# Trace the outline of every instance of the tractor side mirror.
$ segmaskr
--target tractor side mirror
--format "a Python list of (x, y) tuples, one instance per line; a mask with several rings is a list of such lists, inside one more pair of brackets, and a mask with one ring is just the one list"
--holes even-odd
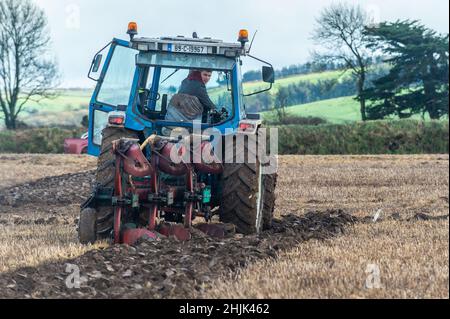
[(244, 97), (248, 97), (270, 91), (272, 89), (275, 82), (275, 72), (273, 67), (271, 64), (260, 59), (252, 56), (250, 54), (246, 55), (252, 58), (252, 59), (267, 65), (262, 67), (262, 78), (263, 82), (271, 84), (270, 85), (270, 87), (256, 92), (250, 93), (249, 94), (243, 93)]
[(263, 66), (262, 69), (262, 77), (264, 82), (272, 84), (275, 83), (275, 73), (273, 67)]
[(91, 64), (88, 75), (88, 78), (94, 81), (98, 81), (101, 75), (102, 67), (105, 63), (103, 58), (103, 54), (99, 53), (97, 54), (96, 54)]
[(108, 52), (111, 52), (111, 46), (113, 42), (110, 42), (104, 47), (99, 51), (96, 53), (91, 63), (88, 74), (88, 78), (94, 81), (98, 82), (102, 74), (100, 74), (105, 64), (105, 59), (103, 59), (104, 54), (106, 56)]
[(93, 66), (92, 71), (93, 73), (97, 73), (99, 70), (102, 60), (103, 57), (102, 54), (98, 54), (95, 58), (94, 63), (93, 61)]

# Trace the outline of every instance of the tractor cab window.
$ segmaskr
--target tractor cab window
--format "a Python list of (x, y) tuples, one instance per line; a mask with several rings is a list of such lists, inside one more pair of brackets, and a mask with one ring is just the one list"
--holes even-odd
[(200, 121), (205, 124), (214, 124), (221, 123), (233, 116), (233, 105), (231, 85), (232, 70), (237, 62), (233, 59), (222, 57), (169, 53), (142, 53), (137, 56), (137, 65), (142, 68), (144, 78), (140, 82), (138, 104), (141, 112), (151, 118), (171, 122), (187, 122)]
[(146, 96), (138, 102), (144, 105), (147, 112), (153, 113), (162, 115), (160, 119), (172, 122), (185, 121), (201, 121), (206, 124), (214, 124), (222, 122), (232, 115), (233, 109), (232, 97), (230, 80), (231, 78), (231, 72), (193, 69), (161, 68), (148, 68), (148, 76), (145, 89), (140, 89), (141, 97)]
[(112, 106), (128, 105), (136, 67), (135, 62), (137, 51), (129, 48), (117, 45), (115, 48), (105, 76), (102, 83), (97, 98), (97, 102)]

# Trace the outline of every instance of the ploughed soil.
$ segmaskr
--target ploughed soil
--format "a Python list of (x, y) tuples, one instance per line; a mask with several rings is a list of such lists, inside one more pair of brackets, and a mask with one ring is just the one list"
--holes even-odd
[[(143, 241), (134, 246), (117, 246), (104, 249), (91, 251), (76, 259), (45, 264), (35, 268), (24, 268), (12, 273), (0, 274), (0, 284), (2, 297), (12, 298), (183, 298), (210, 288), (210, 284), (221, 274), (237, 270), (258, 259), (276, 258), (278, 251), (285, 250), (309, 239), (324, 239), (344, 232), (345, 226), (354, 223), (356, 219), (342, 211), (309, 213), (302, 217), (289, 215), (275, 221), (273, 229), (258, 236), (243, 237), (238, 235), (222, 240), (213, 239), (195, 230), (193, 238), (190, 242), (180, 242), (174, 239), (163, 239), (159, 242), (151, 242)], [(80, 278), (76, 281), (74, 274), (74, 266), (79, 267)], [(71, 288), (75, 283), (80, 283), (80, 289), (69, 289), (67, 282)]]
[[(0, 296), (4, 298), (182, 298), (208, 289), (210, 284), (221, 275), (235, 271), (258, 259), (276, 258), (277, 252), (289, 249), (304, 241), (312, 239), (325, 239), (345, 232), (345, 227), (356, 222), (358, 219), (340, 210), (329, 210), (321, 212), (312, 212), (302, 216), (286, 215), (275, 220), (272, 229), (258, 236), (243, 236), (239, 234), (231, 234), (228, 238), (222, 239), (210, 238), (194, 228), (193, 239), (188, 242), (181, 242), (171, 238), (162, 238), (159, 242), (142, 241), (133, 246), (115, 246), (91, 251), (75, 259), (46, 263), (36, 267), (27, 267), (11, 272), (0, 274)], [(31, 225), (71, 224), (76, 227), (77, 215), (63, 215), (64, 207), (82, 202), (89, 194), (95, 179), (93, 170), (40, 179), (0, 190), (0, 213), (6, 213), (14, 210), (17, 214), (11, 219), (2, 219), (0, 214), (0, 224)], [(27, 218), (28, 212), (48, 210), (53, 207), (54, 214), (39, 218)]]
[[(133, 246), (103, 246), (106, 248), (95, 248), (75, 258), (58, 258), (41, 263), (34, 267), (23, 267), (0, 273), (0, 298), (188, 298), (199, 294), (205, 296), (219, 278), (230, 273), (237, 273), (248, 265), (259, 260), (277, 259), (279, 253), (290, 250), (309, 240), (326, 240), (353, 231), (353, 225), (391, 220), (415, 221), (422, 220), (448, 220), (448, 216), (437, 216), (432, 212), (407, 206), (408, 214), (399, 213), (387, 204), (382, 214), (371, 215), (377, 210), (364, 211), (364, 202), (351, 203), (343, 200), (342, 209), (329, 207), (320, 194), (306, 197), (308, 189), (304, 188), (303, 204), (293, 203), (301, 197), (290, 197), (293, 201), (277, 202), (277, 212), (273, 227), (258, 236), (243, 236), (235, 233), (224, 239), (210, 238), (194, 228), (192, 241), (180, 242), (174, 239), (164, 238), (157, 242), (144, 240)], [(61, 225), (73, 227), (71, 234), (75, 236), (79, 205), (89, 196), (94, 179), (94, 170), (72, 169), (67, 174), (20, 181), (16, 186), (9, 182), (3, 186), (0, 182), (0, 230), (21, 225), (32, 227), (39, 225), (48, 225), (48, 231)], [(282, 198), (296, 189), (292, 184), (304, 183), (305, 176), (295, 177), (283, 173), (278, 191)], [(336, 186), (345, 187), (346, 181), (342, 180)], [(440, 198), (447, 201), (444, 206), (448, 207), (448, 197), (444, 198)], [(310, 182), (319, 183), (312, 176)], [(368, 184), (370, 190), (377, 185)], [(448, 156), (443, 161), (448, 164)], [(329, 181), (326, 186), (333, 184)]]

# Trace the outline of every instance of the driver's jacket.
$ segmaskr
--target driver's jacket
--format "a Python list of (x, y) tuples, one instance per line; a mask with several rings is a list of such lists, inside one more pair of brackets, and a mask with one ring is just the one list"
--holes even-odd
[(209, 97), (207, 91), (205, 84), (197, 80), (193, 80), (185, 79), (182, 83), (178, 93), (181, 94), (185, 94), (197, 97), (203, 106), (204, 108), (204, 112), (207, 113), (211, 111), (216, 109), (216, 107)]

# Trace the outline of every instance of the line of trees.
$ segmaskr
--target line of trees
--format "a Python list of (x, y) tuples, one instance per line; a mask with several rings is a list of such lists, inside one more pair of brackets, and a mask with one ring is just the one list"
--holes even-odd
[[(344, 69), (344, 65), (331, 61), (325, 62), (313, 61), (302, 64), (298, 64), (287, 66), (275, 71), (276, 78), (285, 78), (290, 76), (310, 74), (319, 72), (340, 70)], [(243, 74), (243, 78), (242, 80), (244, 83), (256, 81), (261, 81), (262, 77), (262, 72), (259, 70), (253, 70), (247, 72)]]
[[(341, 63), (338, 61), (322, 61), (315, 60), (302, 64), (296, 64), (284, 67), (278, 70), (275, 70), (275, 75), (277, 79), (279, 79), (297, 75), (303, 75), (327, 71), (345, 70), (346, 68), (345, 64)], [(243, 74), (243, 82), (245, 83), (257, 81), (262, 81), (262, 72), (259, 70), (251, 70)], [(370, 62), (371, 65), (378, 65), (382, 63), (382, 58), (376, 55)], [(226, 79), (218, 83), (220, 84), (226, 84)]]
[[(322, 100), (350, 96), (358, 95), (358, 88), (355, 84), (355, 79), (354, 75), (343, 79), (332, 79), (320, 80), (316, 82), (301, 82), (293, 84), (280, 88), (275, 96), (275, 100), (281, 105), (288, 107)], [(387, 73), (386, 69), (382, 67), (374, 68), (374, 69), (366, 75), (367, 79), (365, 84), (369, 87), (373, 87), (375, 81), (376, 81)], [(283, 97), (284, 94), (286, 98)]]
[[(278, 110), (289, 107), (318, 101), (328, 99), (350, 96), (354, 96), (358, 94), (357, 88), (355, 84), (355, 78), (352, 76), (339, 77), (341, 78), (316, 80), (316, 82), (302, 81), (285, 86), (279, 87), (275, 94), (267, 93), (261, 94), (246, 98), (245, 102), (247, 110), (251, 112), (260, 112), (272, 110), (279, 111), (283, 114), (285, 110)], [(373, 82), (381, 77), (386, 75), (389, 71), (384, 67), (380, 66), (378, 67), (374, 66), (367, 75), (368, 79), (367, 84), (369, 87), (373, 87)], [(227, 94), (222, 98), (226, 98)], [(219, 101), (225, 102), (223, 99)]]

